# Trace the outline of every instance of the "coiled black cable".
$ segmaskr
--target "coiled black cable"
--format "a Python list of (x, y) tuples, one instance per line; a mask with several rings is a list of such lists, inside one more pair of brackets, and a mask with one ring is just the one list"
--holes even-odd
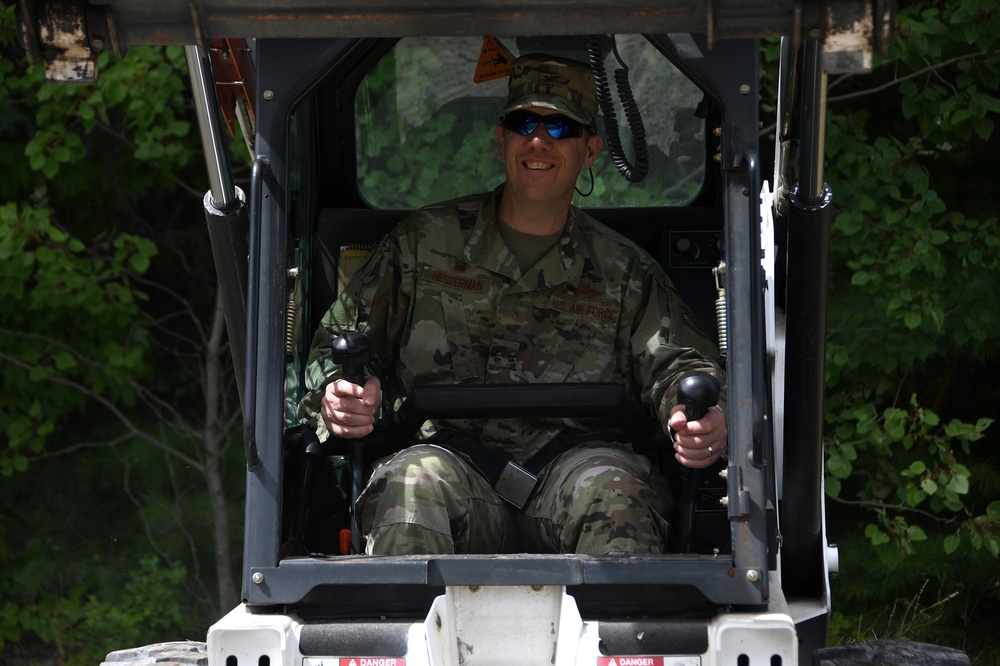
[(612, 159), (616, 167), (629, 182), (636, 183), (642, 181), (648, 173), (649, 161), (645, 131), (640, 112), (632, 91), (628, 75), (628, 68), (622, 60), (612, 37), (612, 48), (621, 68), (616, 69), (614, 74), (616, 87), (628, 125), (632, 134), (632, 147), (634, 155), (634, 163), (630, 162), (624, 152), (614, 103), (611, 97), (609, 84), (602, 52), (600, 38), (594, 38), (588, 45), (589, 63), (594, 75), (598, 102), (604, 119), (606, 139)]

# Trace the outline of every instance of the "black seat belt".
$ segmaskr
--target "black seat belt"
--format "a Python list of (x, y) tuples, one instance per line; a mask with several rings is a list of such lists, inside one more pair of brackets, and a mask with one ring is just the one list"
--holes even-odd
[(538, 474), (547, 464), (572, 447), (572, 441), (561, 434), (549, 442), (522, 466), (516, 462), (508, 454), (486, 448), (475, 440), (444, 429), (426, 441), (463, 455), (470, 460), (500, 497), (519, 510), (527, 504), (538, 482)]

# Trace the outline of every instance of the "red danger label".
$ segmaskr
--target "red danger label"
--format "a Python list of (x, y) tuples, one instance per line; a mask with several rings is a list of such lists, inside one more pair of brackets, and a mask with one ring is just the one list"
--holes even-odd
[(405, 666), (405, 658), (362, 657), (354, 657), (352, 658), (340, 658), (339, 666)]
[(638, 656), (619, 656), (617, 657), (600, 657), (597, 661), (598, 666), (664, 666), (664, 657)]

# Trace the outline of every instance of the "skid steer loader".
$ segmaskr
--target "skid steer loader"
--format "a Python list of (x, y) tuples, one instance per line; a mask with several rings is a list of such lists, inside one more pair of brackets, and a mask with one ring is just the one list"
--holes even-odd
[[(98, 52), (143, 44), (185, 44), (211, 185), (203, 200), (240, 384), (247, 468), (242, 603), (210, 628), (206, 644), (166, 644), (111, 653), (106, 663), (207, 663), (211, 666), (470, 666), (508, 664), (615, 666), (733, 666), (880, 663), (969, 663), (962, 653), (924, 645), (888, 643), (827, 647), (831, 574), (837, 571), (837, 550), (825, 539), (822, 419), (827, 260), (832, 194), (823, 179), (825, 77), (828, 72), (866, 72), (891, 35), (893, 7), (884, 0), (405, 0), (246, 0), (19, 0), (23, 46), (54, 80), (85, 82), (96, 78)], [(601, 93), (601, 128), (610, 149), (595, 172), (594, 195), (575, 202), (658, 258), (706, 331), (714, 335), (726, 360), (730, 456), (723, 466), (684, 480), (668, 459), (662, 465), (677, 491), (673, 552), (663, 555), (491, 555), (365, 556), (351, 530), (351, 499), (365, 475), (365, 448), (317, 438), (295, 415), (311, 333), (368, 247), (419, 205), (453, 197), (500, 183), (503, 169), (486, 143), (504, 100), (506, 72), (512, 57), (537, 50), (590, 62)], [(391, 447), (426, 419), (448, 414), (500, 419), (528, 408), (555, 416), (600, 415), (655, 443), (656, 437), (629, 397), (610, 385), (505, 387), (485, 400), (476, 385), (413, 394), (380, 438)], [(779, 97), (774, 145), (761, 143), (759, 39), (781, 37)], [(226, 130), (238, 124), (254, 160), (249, 193), (234, 186), (226, 148)], [(344, 362), (361, 363), (349, 340)]]

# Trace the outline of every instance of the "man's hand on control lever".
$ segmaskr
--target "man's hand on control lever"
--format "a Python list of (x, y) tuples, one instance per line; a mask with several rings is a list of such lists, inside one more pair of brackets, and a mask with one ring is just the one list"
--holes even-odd
[(696, 420), (689, 421), (685, 415), (685, 405), (679, 404), (672, 408), (669, 424), (675, 433), (674, 438), (675, 458), (685, 467), (697, 469), (707, 467), (716, 462), (727, 449), (727, 428), (725, 416), (719, 409), (709, 408), (702, 417)]
[(321, 415), (326, 426), (331, 435), (345, 439), (355, 439), (367, 436), (373, 431), (375, 418), (380, 402), (381, 383), (377, 377), (372, 376), (367, 378), (363, 387), (343, 379), (338, 379), (327, 385), (321, 403)]

